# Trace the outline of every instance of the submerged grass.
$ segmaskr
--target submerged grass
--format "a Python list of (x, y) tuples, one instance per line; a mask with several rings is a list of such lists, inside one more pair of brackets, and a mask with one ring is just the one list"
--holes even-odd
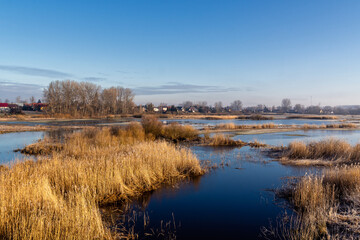
[(62, 146), (62, 150), (52, 152), (50, 156), (41, 156), (36, 162), (32, 161), (19, 162), (9, 169), (4, 167), (0, 173), (0, 239), (110, 239), (117, 237), (106, 228), (99, 210), (100, 205), (118, 201), (126, 201), (143, 193), (158, 188), (165, 183), (171, 183), (187, 177), (200, 175), (204, 173), (197, 158), (188, 150), (163, 141), (152, 141), (140, 125), (132, 125), (127, 129), (111, 129), (107, 128), (102, 130), (90, 129), (70, 135)]

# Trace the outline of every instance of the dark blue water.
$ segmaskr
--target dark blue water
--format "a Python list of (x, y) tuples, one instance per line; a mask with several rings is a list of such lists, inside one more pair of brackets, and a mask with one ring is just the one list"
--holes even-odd
[[(258, 150), (254, 150), (247, 147), (236, 149), (215, 151), (208, 147), (192, 147), (193, 152), (203, 161), (209, 160), (220, 167), (195, 180), (181, 185), (175, 188), (164, 188), (151, 194), (141, 206), (136, 207), (136, 212), (145, 212), (150, 219), (150, 223), (145, 232), (150, 232), (150, 229), (160, 229), (161, 221), (165, 222), (170, 221), (173, 225), (172, 214), (174, 215), (176, 226), (176, 239), (258, 239), (260, 232), (260, 228), (269, 225), (269, 219), (275, 220), (284, 210), (275, 200), (273, 192), (268, 190), (280, 187), (285, 176), (301, 176), (310, 169), (304, 168), (295, 168), (281, 165), (262, 155)], [(141, 216), (137, 228), (139, 232), (143, 231)]]

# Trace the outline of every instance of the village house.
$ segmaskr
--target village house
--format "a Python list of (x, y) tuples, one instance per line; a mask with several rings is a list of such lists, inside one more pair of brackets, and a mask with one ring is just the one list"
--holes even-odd
[(10, 111), (9, 104), (7, 103), (0, 103), (0, 112), (3, 113), (9, 113)]

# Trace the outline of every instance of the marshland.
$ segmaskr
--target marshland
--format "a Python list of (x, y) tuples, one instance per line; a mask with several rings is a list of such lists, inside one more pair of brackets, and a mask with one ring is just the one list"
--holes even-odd
[[(317, 120), (285, 119), (280, 123), (273, 120), (264, 120), (251, 122), (247, 119), (207, 120), (189, 119), (165, 120), (149, 115), (139, 119), (134, 119), (64, 124), (59, 128), (58, 124), (44, 123), (38, 125), (45, 128), (36, 130), (25, 128), (18, 132), (0, 134), (1, 143), (0, 152), (3, 167), (1, 173), (1, 236), (5, 239), (44, 238), (61, 239), (67, 238), (138, 239), (217, 239), (221, 238), (236, 239), (240, 236), (249, 239), (295, 239), (352, 236), (356, 236), (356, 214), (350, 210), (357, 211), (355, 200), (357, 185), (358, 140), (360, 135), (357, 125), (327, 119)], [(4, 122), (4, 129), (16, 128), (16, 124)], [(21, 122), (24, 127), (39, 126), (33, 123)], [(310, 188), (317, 191), (309, 193), (303, 191)], [(299, 228), (299, 233), (291, 230)], [(314, 222), (321, 225), (314, 227)], [(346, 213), (344, 207), (350, 209)]]
[(100, 1), (78, 0), (74, 1), (19, 0), (0, 2), (0, 240), (68, 240), (162, 240), (237, 239), (298, 240), (360, 239), (360, 33), (360, 1), (337, 1), (199, 0), (195, 1), (173, 0)]

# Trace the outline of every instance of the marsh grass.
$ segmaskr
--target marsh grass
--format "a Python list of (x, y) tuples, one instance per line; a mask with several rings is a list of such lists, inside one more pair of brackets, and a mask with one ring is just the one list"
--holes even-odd
[(327, 160), (331, 161), (340, 160), (348, 162), (358, 162), (360, 159), (360, 144), (353, 146), (344, 140), (332, 138), (328, 138), (317, 142), (311, 142), (307, 144), (303, 142), (296, 141), (289, 144), (287, 149), (282, 156), (291, 159), (318, 159)]
[(334, 120), (339, 118), (337, 116), (325, 115), (290, 115), (285, 118), (292, 119), (307, 119), (324, 120)]
[(54, 151), (48, 156), (39, 156), (37, 161), (31, 161), (19, 162), (10, 168), (4, 168), (0, 173), (0, 239), (111, 239), (117, 237), (128, 237), (114, 235), (105, 225), (101, 217), (99, 206), (118, 201), (127, 201), (144, 193), (158, 188), (165, 183), (172, 183), (191, 176), (197, 176), (205, 173), (197, 158), (188, 150), (163, 141), (151, 141), (140, 125), (132, 125), (125, 129), (112, 129), (106, 128), (102, 130), (90, 129), (70, 135), (63, 144), (61, 151)]
[(31, 155), (45, 155), (50, 154), (56, 151), (61, 151), (63, 147), (62, 148), (62, 144), (58, 143), (55, 142), (49, 139), (45, 138), (44, 140), (40, 140), (37, 142), (26, 146), (22, 149), (18, 149), (14, 150), (16, 152), (20, 151), (21, 153)]
[(240, 129), (270, 129), (279, 128), (283, 128), (283, 125), (276, 125), (273, 123), (262, 124), (244, 125), (237, 125), (233, 123), (227, 123), (223, 124), (219, 124), (215, 126), (215, 129), (235, 130)]
[(212, 137), (211, 137), (206, 145), (215, 147), (216, 146), (239, 146), (241, 147), (246, 145), (247, 143), (244, 142), (240, 140), (235, 140), (226, 135), (221, 134), (217, 134)]
[(214, 129), (219, 130), (233, 130), (254, 129), (296, 129), (307, 130), (328, 129), (354, 129), (358, 127), (357, 125), (353, 123), (331, 124), (326, 124), (328, 125), (323, 124), (317, 125), (318, 124), (313, 124), (291, 125), (287, 125), (270, 123), (264, 124), (252, 124), (248, 125), (244, 124), (237, 125), (234, 123), (227, 123), (223, 124), (219, 124), (214, 127)]
[(163, 125), (155, 116), (149, 115), (145, 115), (142, 119), (141, 123), (144, 130), (147, 135), (150, 135), (157, 139), (163, 139), (170, 140), (175, 142), (182, 141), (193, 141), (199, 139), (199, 133), (196, 129), (191, 126), (187, 125), (183, 126), (175, 122), (168, 125)]
[(360, 236), (360, 232), (358, 227), (360, 210), (360, 203), (359, 199), (360, 193), (360, 168), (357, 164), (351, 166), (338, 167), (325, 170), (319, 175), (306, 175), (294, 184), (287, 185), (277, 193), (281, 197), (287, 198), (294, 208), (296, 216), (292, 218), (283, 218), (280, 225), (281, 229), (273, 228), (264, 232), (272, 237), (268, 239), (358, 239)]
[(272, 116), (266, 116), (259, 114), (254, 114), (249, 116), (241, 115), (243, 116), (238, 116), (237, 120), (238, 119), (242, 119), (255, 120), (272, 120), (275, 118)]

